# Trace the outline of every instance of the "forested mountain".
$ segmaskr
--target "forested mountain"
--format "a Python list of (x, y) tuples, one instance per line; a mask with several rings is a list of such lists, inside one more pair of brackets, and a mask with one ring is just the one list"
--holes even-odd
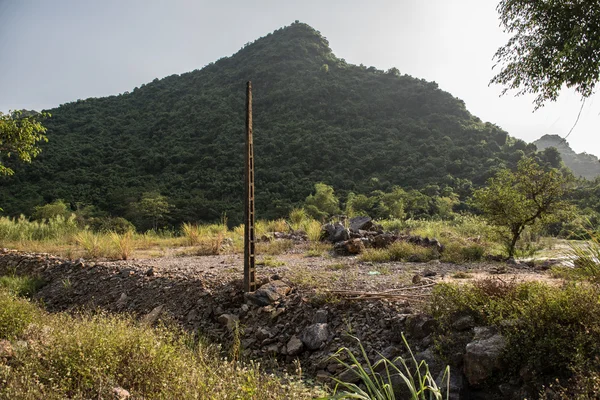
[(600, 176), (600, 160), (594, 155), (586, 153), (576, 153), (564, 139), (558, 135), (545, 135), (533, 142), (539, 150), (544, 150), (549, 147), (553, 147), (557, 149), (565, 165), (572, 170), (575, 176), (581, 177), (592, 180)]
[(239, 222), (242, 216), (245, 82), (251, 79), (254, 90), (254, 119), (257, 213), (262, 219), (283, 215), (306, 198), (317, 181), (333, 186), (342, 199), (348, 192), (369, 193), (375, 190), (389, 191), (395, 185), (433, 192), (451, 189), (463, 198), (470, 194), (471, 186), (481, 184), (498, 169), (515, 164), (524, 154), (534, 152), (535, 146), (513, 138), (495, 125), (483, 122), (466, 110), (464, 102), (439, 88), (437, 84), (402, 74), (395, 67), (385, 72), (372, 67), (351, 65), (333, 54), (326, 39), (317, 31), (305, 24), (296, 22), (243, 47), (239, 52), (194, 71), (159, 79), (120, 95), (75, 101), (51, 110), (52, 118), (46, 120), (49, 142), (44, 144), (42, 154), (30, 165), (18, 165), (15, 176), (4, 178), (0, 192), (0, 204), (7, 215), (30, 214), (35, 206), (62, 199), (73, 205), (93, 205), (115, 216), (127, 216), (131, 206), (145, 192), (160, 192), (172, 203), (171, 222), (216, 220), (225, 211), (232, 222)]

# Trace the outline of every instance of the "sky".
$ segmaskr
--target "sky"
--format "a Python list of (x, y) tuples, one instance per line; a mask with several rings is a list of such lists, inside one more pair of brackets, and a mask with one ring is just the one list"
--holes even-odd
[(575, 126), (567, 140), (576, 152), (586, 152), (600, 156), (600, 99), (596, 94), (583, 103), (578, 95), (565, 88), (558, 101), (534, 112), (533, 96), (516, 97), (511, 92), (501, 97), (502, 87), (487, 85), (495, 73), (493, 55), (510, 37), (500, 29), (496, 7), (499, 0), (328, 0), (254, 0), (250, 1), (152, 0), (0, 0), (0, 111), (5, 112), (11, 109), (48, 109), (79, 99), (112, 95), (128, 91), (154, 79), (198, 69), (222, 57), (234, 54), (245, 44), (297, 20), (309, 24), (327, 38), (334, 53), (348, 62), (386, 70), (394, 66), (404, 73), (438, 83), (440, 88), (465, 101), (468, 110), (483, 120), (496, 124), (513, 135), (530, 143), (545, 134), (557, 134), (564, 137)]

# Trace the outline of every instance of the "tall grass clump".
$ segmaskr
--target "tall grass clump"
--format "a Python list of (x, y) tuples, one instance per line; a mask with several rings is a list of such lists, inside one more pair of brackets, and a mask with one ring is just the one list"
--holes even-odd
[(201, 234), (201, 230), (197, 225), (189, 223), (184, 223), (181, 228), (182, 235), (185, 239), (187, 244), (191, 246), (196, 245), (200, 242)]
[[(450, 394), (449, 387), (450, 369), (446, 366), (441, 383), (444, 387), (438, 386), (425, 361), (418, 361), (411, 350), (403, 334), (404, 343), (410, 354), (410, 361), (400, 357), (390, 360), (382, 356), (377, 362), (371, 363), (362, 344), (357, 338), (362, 359), (365, 364), (361, 363), (358, 357), (348, 348), (341, 348), (332, 358), (359, 378), (363, 385), (362, 387), (356, 384), (345, 382), (335, 379), (337, 383), (333, 394), (325, 399), (342, 399), (383, 400), (407, 399), (414, 400), (437, 400), (448, 399)], [(391, 386), (394, 380), (401, 382), (401, 388)]]
[(600, 283), (600, 235), (595, 234), (591, 234), (589, 240), (585, 242), (570, 242), (570, 248), (567, 254), (570, 260), (573, 264), (572, 274), (577, 277), (587, 279), (595, 283)]
[(8, 399), (81, 399), (114, 398), (114, 387), (124, 388), (131, 393), (132, 398), (157, 399), (192, 399), (207, 398), (216, 399), (249, 398), (279, 399), (284, 398), (305, 399), (314, 398), (317, 392), (291, 379), (283, 380), (265, 374), (254, 364), (246, 365), (219, 357), (219, 353), (215, 348), (194, 340), (190, 334), (166, 326), (152, 327), (139, 324), (129, 317), (111, 315), (103, 313), (93, 314), (86, 313), (74, 316), (67, 314), (47, 314), (29, 302), (0, 291), (0, 339), (11, 339), (12, 346), (17, 349), (17, 341), (27, 341), (28, 345), (19, 347), (10, 361), (0, 359), (0, 397)]
[(74, 214), (67, 218), (60, 215), (47, 220), (37, 221), (30, 221), (22, 215), (18, 219), (14, 219), (6, 217), (0, 217), (0, 241), (6, 242), (15, 241), (46, 241), (60, 239), (67, 240), (80, 231)]
[(84, 230), (75, 235), (75, 239), (76, 243), (83, 248), (85, 252), (85, 256), (89, 258), (97, 258), (107, 254), (107, 249), (108, 247), (105, 241), (103, 236), (95, 233), (88, 230)]
[(289, 217), (291, 225), (294, 230), (298, 230), (303, 228), (303, 223), (309, 218), (304, 208), (295, 208), (290, 211)]
[(321, 238), (322, 232), (322, 224), (318, 221), (314, 219), (311, 218), (304, 220), (302, 228), (306, 233), (309, 241), (314, 242), (319, 242)]
[(134, 248), (133, 236), (133, 232), (129, 231), (122, 234), (115, 232), (109, 232), (109, 238), (113, 247), (114, 253), (114, 257), (120, 259), (125, 260), (129, 259), (133, 252)]

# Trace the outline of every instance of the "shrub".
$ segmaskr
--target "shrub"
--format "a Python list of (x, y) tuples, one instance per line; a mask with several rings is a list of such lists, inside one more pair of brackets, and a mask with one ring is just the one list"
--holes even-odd
[(130, 257), (133, 252), (133, 235), (132, 231), (127, 231), (126, 233), (120, 234), (116, 232), (110, 232), (109, 235), (114, 251), (114, 257), (124, 260), (126, 260)]
[(22, 335), (28, 326), (38, 318), (40, 313), (37, 307), (23, 299), (17, 298), (15, 294), (10, 293), (5, 290), (0, 290), (0, 339), (5, 339), (12, 340)]
[(600, 353), (600, 287), (583, 283), (570, 283), (560, 288), (537, 282), (517, 283), (490, 279), (467, 285), (440, 284), (434, 289), (430, 311), (440, 324), (443, 337), (450, 334), (450, 326), (456, 315), (465, 314), (472, 315), (478, 325), (496, 326), (507, 338), (508, 344), (504, 357), (507, 365), (511, 366), (509, 373), (517, 376), (522, 368), (537, 372), (527, 383), (535, 385), (553, 381), (557, 378), (568, 378), (578, 371), (597, 371), (600, 366), (600, 360), (594, 356)]

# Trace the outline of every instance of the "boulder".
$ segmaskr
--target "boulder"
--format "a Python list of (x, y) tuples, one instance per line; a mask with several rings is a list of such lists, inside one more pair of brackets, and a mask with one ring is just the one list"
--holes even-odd
[(359, 230), (363, 230), (367, 231), (372, 229), (374, 225), (371, 218), (367, 216), (356, 216), (358, 217), (351, 218), (349, 222), (350, 228), (350, 230), (355, 232), (359, 232)]
[(473, 341), (467, 344), (464, 359), (464, 373), (470, 385), (474, 386), (478, 386), (482, 384), (496, 372), (502, 369), (501, 356), (507, 345), (506, 340), (502, 335), (488, 328), (476, 328), (476, 333)]
[(301, 354), (304, 349), (304, 345), (302, 341), (295, 335), (293, 335), (288, 342), (286, 346), (287, 350), (287, 354), (291, 356), (295, 356)]
[(324, 309), (321, 309), (316, 311), (313, 317), (313, 323), (327, 323), (328, 321), (328, 311)]
[(142, 318), (142, 323), (150, 325), (154, 324), (158, 319), (164, 308), (164, 305), (160, 305), (156, 307), (150, 312), (143, 317)]
[(254, 292), (245, 294), (245, 298), (250, 301), (257, 305), (262, 306), (266, 306), (280, 300), (290, 293), (291, 289), (287, 284), (280, 280), (275, 280), (270, 282), (263, 285)]
[(378, 235), (377, 235), (372, 238), (372, 246), (375, 248), (385, 248), (392, 244), (397, 238), (393, 235), (386, 233)]
[(113, 399), (116, 400), (126, 400), (130, 398), (131, 394), (126, 390), (120, 387), (114, 387), (112, 390)]
[(408, 316), (405, 321), (406, 327), (406, 331), (409, 336), (415, 339), (422, 339), (428, 336), (434, 332), (436, 325), (436, 323), (434, 319), (430, 317), (423, 314), (414, 314)]
[(362, 253), (366, 249), (362, 239), (358, 238), (354, 238), (356, 239), (352, 239), (345, 241), (336, 243), (334, 246), (334, 253), (341, 255), (353, 255)]
[(339, 223), (331, 224), (331, 223), (324, 225), (323, 229), (325, 232), (325, 240), (335, 243), (348, 240), (350, 238), (350, 234), (349, 230), (345, 228), (343, 224)]
[(239, 324), (239, 318), (237, 315), (229, 314), (223, 314), (218, 317), (218, 321), (221, 325), (226, 326), (229, 331), (233, 331), (235, 327)]
[(317, 323), (309, 326), (304, 330), (300, 338), (300, 339), (307, 349), (315, 351), (319, 349), (323, 343), (327, 341), (329, 334), (328, 323)]

